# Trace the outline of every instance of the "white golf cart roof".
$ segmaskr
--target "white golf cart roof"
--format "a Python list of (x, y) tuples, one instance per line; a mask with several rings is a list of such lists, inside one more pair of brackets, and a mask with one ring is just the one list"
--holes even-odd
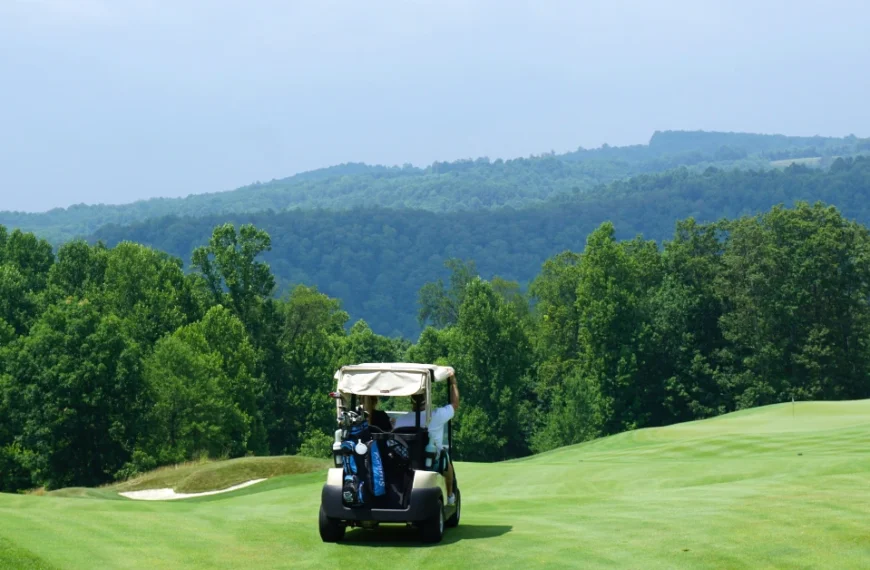
[(408, 396), (425, 393), (430, 375), (437, 381), (444, 381), (454, 370), (450, 367), (429, 364), (408, 363), (366, 363), (362, 364), (344, 366), (335, 373), (334, 377), (337, 381), (337, 389), (341, 393), (369, 396)]

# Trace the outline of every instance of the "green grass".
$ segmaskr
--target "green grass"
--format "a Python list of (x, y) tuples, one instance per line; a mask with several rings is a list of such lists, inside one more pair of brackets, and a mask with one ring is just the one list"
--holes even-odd
[[(666, 568), (867, 568), (870, 559), (870, 400), (853, 402), (782, 404), (664, 428), (639, 430), (503, 464), (457, 464), (465, 504), (460, 528), (449, 530), (442, 545), (422, 547), (411, 529), (388, 525), (374, 531), (352, 530), (341, 544), (322, 544), (317, 533), (316, 518), (323, 472), (280, 476), (234, 493), (163, 503), (108, 499), (114, 489), (103, 488), (89, 499), (50, 496), (0, 495), (0, 567), (119, 568), (307, 567), (333, 568), (350, 564), (381, 568), (563, 567)], [(150, 481), (168, 481), (166, 474)]]

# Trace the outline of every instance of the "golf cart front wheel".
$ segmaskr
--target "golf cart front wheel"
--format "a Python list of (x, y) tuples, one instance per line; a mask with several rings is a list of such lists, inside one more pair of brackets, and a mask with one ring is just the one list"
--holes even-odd
[(327, 516), (323, 505), (321, 505), (319, 515), (319, 530), (321, 538), (323, 542), (339, 542), (344, 538), (346, 527), (340, 520), (331, 518)]
[(439, 498), (438, 505), (437, 514), (425, 521), (420, 525), (422, 542), (426, 543), (437, 543), (441, 541), (443, 537), (445, 525), (443, 503)]

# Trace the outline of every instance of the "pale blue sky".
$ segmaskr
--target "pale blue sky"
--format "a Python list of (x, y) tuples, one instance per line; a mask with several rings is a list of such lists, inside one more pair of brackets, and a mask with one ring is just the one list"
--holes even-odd
[(158, 0), (0, 0), (0, 208), (36, 211), (78, 203), (122, 203), (144, 198), (223, 190), (343, 162), (424, 165), (433, 161), (482, 156), (503, 158), (586, 147), (645, 143), (655, 129), (690, 129), (870, 136), (870, 3), (862, 1), (553, 1), (529, 2), (454, 0), (389, 2)]

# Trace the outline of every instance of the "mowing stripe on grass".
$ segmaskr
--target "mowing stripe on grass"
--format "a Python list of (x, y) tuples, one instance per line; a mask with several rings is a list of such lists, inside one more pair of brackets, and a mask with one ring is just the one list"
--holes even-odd
[(31, 552), (17, 546), (10, 540), (0, 537), (0, 568), (22, 570), (50, 570), (56, 568), (47, 563)]

